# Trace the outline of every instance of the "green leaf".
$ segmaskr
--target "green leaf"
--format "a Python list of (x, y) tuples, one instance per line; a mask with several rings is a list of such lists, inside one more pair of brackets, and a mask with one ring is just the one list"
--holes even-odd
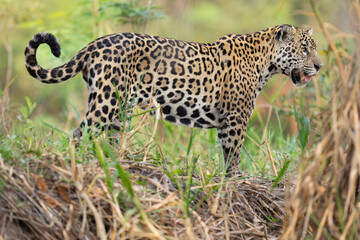
[(299, 130), (299, 139), (301, 147), (304, 150), (306, 146), (308, 140), (309, 130), (309, 119), (302, 117), (301, 122), (301, 126)]
[(24, 119), (25, 121), (29, 115), (28, 112), (28, 108), (24, 107), (26, 106), (21, 106), (20, 108), (20, 112), (21, 112)]
[(288, 168), (291, 161), (290, 160), (286, 160), (284, 165), (280, 171), (278, 176), (277, 177), (274, 181), (273, 186), (272, 184), (272, 188), (275, 188), (280, 181), (283, 177), (287, 169)]
[(296, 121), (298, 129), (298, 139), (301, 147), (303, 151), (304, 150), (307, 144), (310, 128), (310, 123), (308, 118), (304, 117), (304, 107), (302, 101), (302, 99), (300, 99), (300, 115), (295, 105), (295, 99), (293, 103), (294, 114)]
[(67, 136), (71, 135), (65, 131), (64, 130), (49, 123), (44, 121), (41, 121), (41, 123), (50, 128), (51, 128), (51, 129), (64, 134)]
[(106, 164), (104, 153), (98, 142), (99, 141), (94, 141), (95, 145), (95, 147), (98, 159), (99, 159), (100, 164), (104, 171), (105, 175), (105, 180), (110, 190), (110, 192), (113, 192), (113, 183), (111, 175), (109, 170), (108, 167), (107, 162)]
[(129, 178), (125, 171), (124, 171), (119, 163), (116, 163), (115, 167), (118, 173), (123, 185), (127, 190), (131, 197), (134, 198), (135, 196), (130, 179)]
[(195, 138), (196, 134), (195, 130), (192, 128), (190, 130), (191, 132), (189, 142), (187, 148), (187, 154), (186, 152), (187, 158), (190, 156), (190, 152)]

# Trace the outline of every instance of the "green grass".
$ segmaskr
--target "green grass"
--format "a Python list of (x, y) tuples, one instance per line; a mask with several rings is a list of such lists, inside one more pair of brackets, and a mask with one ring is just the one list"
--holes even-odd
[[(284, 110), (277, 106), (279, 99), (278, 92), (270, 98), (264, 94), (273, 108), (270, 116), (262, 115), (256, 109), (251, 119), (247, 131), (249, 137), (245, 141), (242, 151), (241, 169), (252, 175), (274, 178), (271, 170), (269, 153), (267, 146), (271, 147), (270, 151), (278, 171), (283, 170), (286, 165), (291, 172), (297, 163), (297, 159), (306, 151), (305, 147), (309, 136), (309, 118), (305, 116), (304, 108), (306, 103), (300, 98), (298, 111), (296, 102), (297, 94), (292, 94), (293, 102), (292, 111), (286, 113), (293, 116), (283, 116)], [(198, 159), (192, 171), (198, 175), (202, 170), (210, 175), (220, 175), (224, 168), (224, 164), (220, 147), (217, 137), (216, 129), (205, 130), (174, 125), (165, 121), (160, 121), (157, 133), (149, 148), (149, 155), (153, 156), (149, 161), (160, 165), (165, 164), (175, 174), (186, 172), (192, 159)], [(38, 105), (26, 96), (25, 104), (19, 108), (18, 121), (13, 123), (13, 129), (10, 139), (2, 135), (1, 152), (4, 159), (19, 158), (25, 148), (39, 155), (44, 148), (49, 147), (58, 154), (69, 152), (69, 143), (72, 135), (71, 130), (69, 132), (62, 130), (61, 124), (55, 124), (33, 118), (32, 115)], [(120, 109), (119, 118), (129, 123), (124, 133), (119, 133), (127, 145), (135, 152), (145, 147), (151, 139), (153, 128), (157, 120), (150, 117), (143, 121), (139, 120), (151, 110), (136, 109), (129, 114), (129, 110), (124, 107)], [(89, 155), (96, 156), (96, 152), (93, 141), (85, 129), (82, 143), (77, 150), (77, 162), (85, 163), (90, 159)], [(289, 117), (294, 117), (298, 125), (299, 132), (297, 136), (285, 135), (284, 130)], [(74, 105), (70, 105), (71, 110), (78, 120), (80, 115)], [(132, 155), (132, 159), (139, 160), (144, 156), (140, 153)], [(131, 140), (126, 136), (131, 133)], [(264, 144), (266, 140), (270, 144)], [(75, 129), (76, 125), (70, 128)], [(100, 138), (104, 140), (105, 136)]]

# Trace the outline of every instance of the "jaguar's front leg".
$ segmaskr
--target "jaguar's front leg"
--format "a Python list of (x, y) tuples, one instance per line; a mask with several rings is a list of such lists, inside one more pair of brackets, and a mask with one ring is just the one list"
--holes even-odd
[(218, 135), (220, 143), (222, 147), (224, 158), (227, 168), (226, 172), (231, 175), (235, 175), (240, 172), (240, 162), (241, 148), (245, 138), (245, 134), (248, 121), (248, 117), (242, 117), (237, 113), (232, 114), (228, 114), (226, 118), (224, 123), (222, 127), (218, 128)]

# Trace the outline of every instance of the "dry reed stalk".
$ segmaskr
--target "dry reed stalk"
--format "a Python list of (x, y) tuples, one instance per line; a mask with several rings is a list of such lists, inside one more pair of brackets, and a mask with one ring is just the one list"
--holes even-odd
[(143, 160), (144, 162), (146, 161), (146, 157), (150, 149), (151, 145), (153, 142), (155, 138), (156, 133), (158, 128), (158, 123), (160, 119), (162, 119), (161, 109), (160, 104), (155, 101), (155, 99), (151, 98), (150, 100), (150, 104), (149, 104), (151, 107), (154, 106), (156, 119), (155, 122), (153, 129), (152, 135), (146, 147), (144, 154)]
[[(280, 239), (307, 239), (309, 235), (316, 239), (360, 239), (360, 207), (359, 203), (360, 181), (360, 85), (359, 55), (355, 54), (354, 57), (341, 59), (333, 41), (318, 13), (313, 5), (315, 15), (319, 22), (320, 27), (327, 39), (336, 61), (338, 73), (341, 80), (336, 82), (331, 101), (321, 114), (323, 131), (325, 134), (322, 140), (316, 147), (311, 155), (304, 161), (294, 190), (288, 202), (286, 219), (284, 224), (283, 233)], [(355, 35), (356, 53), (360, 53), (360, 36), (358, 30)], [(360, 8), (355, 8), (356, 19), (360, 20)], [(358, 6), (357, 1), (352, 4)]]
[(275, 177), (278, 177), (278, 175), (277, 171), (275, 167), (274, 159), (271, 153), (271, 149), (270, 146), (269, 141), (265, 141), (265, 144), (267, 148), (270, 161), (273, 172)]

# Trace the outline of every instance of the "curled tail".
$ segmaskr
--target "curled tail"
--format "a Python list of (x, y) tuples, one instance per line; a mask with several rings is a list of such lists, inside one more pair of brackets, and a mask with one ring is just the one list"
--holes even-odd
[(49, 45), (52, 53), (56, 57), (60, 57), (61, 53), (60, 45), (56, 37), (49, 33), (38, 33), (30, 40), (25, 50), (25, 65), (30, 75), (44, 83), (52, 84), (53, 83), (57, 83), (65, 81), (74, 76), (84, 68), (84, 63), (87, 59), (89, 55), (83, 53), (87, 50), (83, 49), (74, 57), (68, 62), (61, 66), (51, 69), (45, 69), (40, 66), (37, 61), (36, 56), (36, 51), (40, 44), (45, 43)]

